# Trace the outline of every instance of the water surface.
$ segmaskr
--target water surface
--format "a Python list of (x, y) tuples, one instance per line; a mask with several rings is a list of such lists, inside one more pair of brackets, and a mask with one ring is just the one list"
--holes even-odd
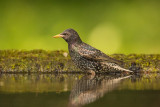
[(100, 75), (92, 76), (81, 74), (0, 74), (0, 106), (3, 107), (61, 107), (75, 107), (79, 106), (92, 107), (107, 107), (105, 106), (112, 107), (143, 107), (141, 106), (148, 107), (159, 107), (160, 103), (160, 74), (146, 74), (128, 75), (126, 76), (118, 74), (106, 75)]

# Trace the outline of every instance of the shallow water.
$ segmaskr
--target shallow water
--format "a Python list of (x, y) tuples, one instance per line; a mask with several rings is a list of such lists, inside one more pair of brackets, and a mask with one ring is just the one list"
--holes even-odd
[(94, 107), (124, 107), (160, 107), (160, 74), (142, 74), (132, 75), (126, 76), (118, 74), (106, 75), (102, 75), (90, 76), (82, 74), (0, 74), (0, 107), (67, 107), (65, 106), (73, 107), (77, 106)]

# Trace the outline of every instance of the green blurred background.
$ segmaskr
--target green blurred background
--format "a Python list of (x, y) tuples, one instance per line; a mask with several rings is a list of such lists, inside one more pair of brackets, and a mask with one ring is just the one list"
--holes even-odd
[(76, 30), (79, 34), (83, 40), (85, 42), (105, 52), (110, 54), (115, 53), (123, 53), (127, 54), (132, 53), (160, 53), (160, 0), (96, 0), (33, 0), (1, 0), (0, 3), (0, 49), (24, 49), (28, 50), (33, 49), (58, 50), (67, 50), (67, 43), (62, 39), (53, 39), (52, 36), (62, 32), (63, 31), (68, 28), (72, 28)]

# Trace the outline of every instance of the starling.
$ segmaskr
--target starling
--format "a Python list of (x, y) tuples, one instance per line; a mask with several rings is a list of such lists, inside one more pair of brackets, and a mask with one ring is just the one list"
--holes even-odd
[(68, 48), (70, 56), (74, 64), (79, 68), (84, 71), (86, 71), (92, 74), (95, 74), (95, 72), (118, 72), (116, 71), (123, 72), (131, 72), (133, 71), (124, 68), (120, 66), (122, 62), (113, 58), (110, 57), (99, 50), (83, 42), (76, 31), (72, 29), (68, 29), (63, 32), (53, 37), (56, 38), (62, 37), (68, 44)]

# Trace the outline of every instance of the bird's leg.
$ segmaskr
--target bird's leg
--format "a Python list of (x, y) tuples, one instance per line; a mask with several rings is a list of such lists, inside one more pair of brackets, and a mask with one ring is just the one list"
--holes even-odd
[(96, 74), (95, 71), (92, 70), (88, 70), (87, 73), (89, 74), (89, 78), (92, 79), (94, 78)]

